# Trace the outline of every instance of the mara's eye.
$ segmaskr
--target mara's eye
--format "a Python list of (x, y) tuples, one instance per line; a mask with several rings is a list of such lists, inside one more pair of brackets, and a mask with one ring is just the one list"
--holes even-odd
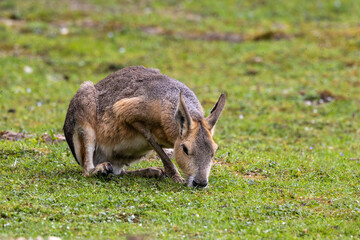
[(183, 144), (181, 145), (185, 154), (188, 155), (188, 151), (187, 147)]

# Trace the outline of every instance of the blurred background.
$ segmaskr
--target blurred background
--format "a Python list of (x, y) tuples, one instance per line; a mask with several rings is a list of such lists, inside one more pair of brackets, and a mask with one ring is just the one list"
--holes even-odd
[[(90, 80), (96, 83), (112, 72), (127, 66), (142, 65), (160, 69), (162, 73), (186, 83), (194, 91), (208, 112), (221, 92), (229, 94), (226, 112), (219, 125), (220, 135), (229, 142), (241, 140), (241, 136), (253, 136), (257, 139), (270, 136), (279, 137), (293, 136), (306, 137), (318, 136), (323, 124), (335, 124), (333, 129), (341, 134), (354, 115), (358, 114), (360, 47), (360, 2), (356, 0), (272, 1), (259, 0), (239, 1), (191, 1), (152, 1), (144, 0), (132, 1), (68, 0), (62, 1), (36, 0), (32, 1), (2, 0), (0, 4), (0, 129), (35, 132), (61, 131), (68, 103), (82, 82)], [(326, 122), (314, 127), (309, 118), (327, 116)], [(313, 128), (315, 132), (310, 133), (306, 128)], [(333, 102), (337, 103), (330, 106), (324, 103)]]

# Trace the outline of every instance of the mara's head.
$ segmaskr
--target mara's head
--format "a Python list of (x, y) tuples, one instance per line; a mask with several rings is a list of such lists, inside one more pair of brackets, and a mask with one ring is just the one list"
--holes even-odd
[(175, 116), (175, 118), (179, 128), (179, 136), (176, 141), (174, 146), (175, 158), (176, 161), (186, 177), (187, 185), (190, 187), (200, 187), (205, 188), (208, 184), (208, 180), (211, 168), (213, 164), (213, 159), (218, 147), (213, 139), (214, 127), (225, 105), (226, 99), (225, 95), (222, 93), (217, 102), (211, 111), (210, 116), (199, 121), (194, 121), (191, 117), (181, 93), (180, 92), (179, 102)]

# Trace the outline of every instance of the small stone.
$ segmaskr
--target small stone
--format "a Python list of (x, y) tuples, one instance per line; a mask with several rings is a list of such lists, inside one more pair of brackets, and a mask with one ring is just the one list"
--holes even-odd
[(61, 240), (61, 238), (54, 236), (50, 236), (49, 235), (48, 240)]
[(32, 73), (33, 71), (33, 69), (29, 66), (25, 66), (24, 68), (24, 72), (28, 74)]
[(263, 62), (263, 61), (262, 57), (256, 56), (258, 57), (256, 57), (252, 60), (256, 63), (260, 63)]
[(65, 35), (69, 34), (69, 32), (68, 28), (64, 27), (61, 27), (60, 29), (60, 33), (61, 35)]
[(120, 47), (119, 50), (120, 53), (125, 53), (126, 51), (127, 50), (123, 47)]

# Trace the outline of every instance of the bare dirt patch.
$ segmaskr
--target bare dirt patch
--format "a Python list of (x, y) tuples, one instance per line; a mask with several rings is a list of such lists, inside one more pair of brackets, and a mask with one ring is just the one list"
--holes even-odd
[[(31, 138), (35, 138), (35, 136), (24, 133), (19, 133), (8, 130), (4, 131), (1, 131), (0, 134), (0, 139), (10, 141), (18, 141), (22, 139)], [(43, 141), (48, 144), (56, 144), (65, 141), (65, 137), (63, 135), (59, 134), (50, 134), (44, 133), (46, 134), (42, 134), (39, 138)]]
[(256, 41), (264, 41), (275, 40), (290, 39), (295, 36), (292, 36), (284, 32), (278, 31), (268, 31), (259, 34), (253, 37), (253, 40)]
[(18, 28), (25, 26), (26, 22), (25, 20), (22, 20), (10, 18), (0, 18), (0, 24), (7, 25), (5, 26), (12, 27), (20, 27)]
[(62, 142), (66, 140), (64, 136), (60, 134), (54, 134), (53, 136), (49, 134), (42, 134), (41, 136), (42, 140), (46, 143), (56, 144)]
[(287, 40), (291, 39), (299, 35), (291, 35), (284, 32), (278, 31), (269, 31), (258, 34), (254, 36), (248, 36), (244, 34), (240, 33), (227, 32), (223, 33), (219, 32), (188, 32), (190, 31), (182, 32), (177, 32), (170, 30), (165, 29), (159, 26), (144, 26), (139, 28), (144, 34), (151, 35), (160, 35), (172, 37), (177, 38), (181, 38), (194, 40), (213, 41), (221, 41), (233, 43), (239, 43), (247, 41), (261, 41), (282, 40), (284, 39)]
[(249, 171), (244, 174), (244, 178), (249, 179), (262, 179), (266, 177), (263, 173), (263, 169), (259, 168), (261, 169), (257, 169), (250, 171)]
[(342, 95), (338, 95), (328, 90), (322, 90), (320, 91), (319, 91), (315, 94), (307, 94), (304, 92), (300, 92), (301, 95), (304, 96), (304, 103), (307, 105), (318, 105), (335, 101), (345, 100), (346, 98)]
[(31, 136), (24, 133), (18, 133), (11, 131), (7, 130), (5, 131), (1, 131), (0, 134), (0, 139), (12, 141), (18, 141), (18, 140), (31, 137)]

